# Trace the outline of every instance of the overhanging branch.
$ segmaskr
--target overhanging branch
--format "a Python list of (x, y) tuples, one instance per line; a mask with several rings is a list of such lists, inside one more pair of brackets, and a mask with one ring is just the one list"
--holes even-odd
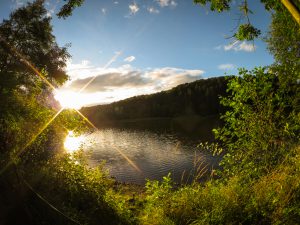
[(300, 26), (300, 12), (298, 8), (293, 4), (291, 0), (281, 0), (282, 3), (288, 10)]

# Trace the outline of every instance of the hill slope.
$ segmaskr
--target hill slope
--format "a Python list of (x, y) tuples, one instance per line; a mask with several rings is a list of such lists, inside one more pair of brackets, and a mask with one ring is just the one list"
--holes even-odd
[[(171, 125), (174, 129), (174, 124), (188, 126), (192, 123), (192, 126), (198, 126), (197, 124), (206, 122), (207, 118), (215, 122), (219, 119), (219, 114), (224, 110), (219, 103), (219, 96), (223, 96), (226, 95), (226, 82), (225, 77), (218, 77), (216, 78), (202, 79), (194, 82), (183, 84), (166, 91), (159, 92), (154, 94), (137, 96), (109, 104), (82, 108), (81, 110), (97, 127), (114, 126), (125, 126), (132, 125), (134, 128), (138, 123), (140, 127), (148, 128), (152, 126), (170, 127)], [(184, 130), (191, 131), (196, 130), (188, 128)]]

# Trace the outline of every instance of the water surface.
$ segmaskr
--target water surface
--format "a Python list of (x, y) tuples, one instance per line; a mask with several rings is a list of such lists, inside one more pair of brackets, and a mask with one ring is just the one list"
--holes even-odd
[(202, 172), (216, 166), (216, 160), (208, 153), (203, 151), (196, 146), (199, 142), (181, 138), (176, 134), (160, 133), (155, 133), (147, 131), (110, 128), (101, 130), (91, 134), (87, 138), (87, 142), (93, 143), (88, 147), (91, 151), (89, 162), (91, 166), (95, 166), (101, 163), (103, 160), (106, 161), (105, 168), (108, 169), (111, 175), (121, 182), (144, 184), (146, 179), (155, 179), (160, 180), (169, 173), (175, 182), (180, 183), (190, 183), (197, 169)]

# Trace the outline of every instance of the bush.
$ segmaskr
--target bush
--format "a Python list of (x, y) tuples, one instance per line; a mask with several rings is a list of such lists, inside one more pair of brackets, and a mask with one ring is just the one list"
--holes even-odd
[(238, 174), (251, 177), (257, 177), (271, 171), (274, 166), (280, 164), (289, 153), (293, 146), (297, 144), (299, 140), (300, 121), (299, 112), (296, 99), (299, 99), (300, 88), (295, 79), (287, 77), (285, 82), (281, 81), (281, 77), (277, 76), (276, 72), (262, 68), (257, 68), (252, 71), (241, 69), (239, 73), (240, 77), (232, 77), (229, 82), (228, 86), (229, 96), (221, 98), (221, 103), (229, 109), (222, 117), (225, 122), (225, 127), (215, 130), (216, 137), (223, 143), (224, 155), (221, 164), (223, 168), (223, 174), (228, 177)]

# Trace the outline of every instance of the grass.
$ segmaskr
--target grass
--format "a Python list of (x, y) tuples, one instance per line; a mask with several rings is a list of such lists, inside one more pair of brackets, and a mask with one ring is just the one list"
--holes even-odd
[[(121, 184), (110, 178), (103, 168), (88, 168), (83, 160), (79, 163), (82, 155), (77, 155), (75, 160), (65, 156), (53, 160), (39, 169), (39, 175), (30, 181), (36, 189), (59, 209), (82, 224), (140, 224), (144, 225), (207, 224), (300, 224), (300, 146), (294, 150), (293, 156), (288, 157), (285, 162), (266, 175), (246, 183), (244, 177), (235, 176), (226, 181), (212, 179), (204, 183), (194, 182), (189, 185), (178, 186), (173, 184), (170, 175), (164, 178), (162, 182), (156, 181), (147, 181), (145, 188), (135, 185)], [(37, 202), (31, 201), (29, 206), (34, 207), (38, 206)], [(43, 214), (44, 218), (53, 217), (49, 214)], [(69, 224), (65, 222), (60, 223), (55, 224)]]
[(152, 183), (148, 189), (146, 200), (143, 211), (140, 217), (140, 224), (299, 224), (300, 222), (300, 157), (300, 147), (295, 149), (295, 156), (290, 158), (284, 163), (268, 174), (250, 183), (245, 183), (243, 177), (233, 177), (226, 182), (214, 181), (213, 180), (203, 184), (198, 183), (188, 186), (183, 186), (173, 191), (167, 184), (156, 184)]

